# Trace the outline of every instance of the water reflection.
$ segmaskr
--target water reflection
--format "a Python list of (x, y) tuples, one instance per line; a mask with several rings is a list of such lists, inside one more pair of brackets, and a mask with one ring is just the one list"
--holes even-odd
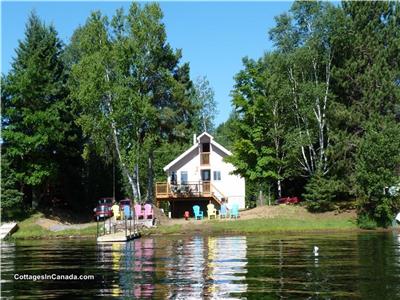
[[(97, 296), (143, 299), (333, 299), (400, 299), (400, 232), (375, 233), (356, 233), (244, 236), (191, 236), (142, 238), (127, 243), (97, 244), (91, 240), (22, 241), (15, 243), (2, 242), (1, 267), (2, 271), (1, 286), (3, 297), (39, 299), (46, 295), (46, 298), (58, 298), (72, 295), (77, 297), (90, 299)], [(41, 274), (46, 273), (54, 273), (95, 274), (96, 281), (15, 281), (12, 276), (16, 273)], [(318, 258), (313, 253), (314, 244), (320, 248)]]
[(110, 285), (110, 279), (104, 278), (105, 287), (99, 291), (100, 296), (111, 295), (117, 295), (133, 297), (139, 299), (162, 298), (179, 299), (202, 298), (213, 299), (238, 297), (247, 290), (246, 277), (246, 269), (247, 261), (246, 257), (247, 245), (245, 236), (235, 237), (210, 237), (196, 236), (178, 239), (166, 243), (162, 240), (155, 240), (151, 238), (143, 238), (124, 244), (117, 243), (111, 244), (103, 244), (98, 246), (98, 252), (99, 266), (110, 266), (113, 271), (118, 272), (118, 281), (113, 280)]

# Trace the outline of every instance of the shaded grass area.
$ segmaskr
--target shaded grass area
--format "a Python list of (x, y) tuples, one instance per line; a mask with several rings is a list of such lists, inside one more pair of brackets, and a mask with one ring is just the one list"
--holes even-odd
[(301, 220), (297, 219), (291, 219), (278, 217), (276, 218), (262, 218), (246, 220), (215, 220), (186, 224), (178, 224), (170, 226), (165, 226), (149, 230), (145, 233), (150, 234), (180, 234), (200, 232), (216, 234), (219, 233), (255, 233), (284, 232), (319, 231), (335, 231), (356, 229), (358, 228), (355, 220), (342, 218), (332, 219), (320, 219), (316, 220), (310, 219)]
[(80, 229), (70, 229), (59, 231), (50, 231), (35, 223), (43, 216), (41, 213), (37, 213), (17, 224), (19, 228), (9, 239), (40, 239), (64, 237), (91, 236), (96, 236), (96, 225), (95, 225)]

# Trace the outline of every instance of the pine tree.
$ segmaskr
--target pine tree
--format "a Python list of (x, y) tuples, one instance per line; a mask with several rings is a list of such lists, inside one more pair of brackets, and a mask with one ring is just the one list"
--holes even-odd
[(51, 198), (59, 169), (57, 158), (62, 148), (62, 143), (70, 126), (66, 118), (68, 110), (65, 100), (66, 96), (65, 77), (63, 70), (63, 64), (60, 58), (62, 51), (62, 44), (58, 37), (55, 29), (42, 23), (36, 14), (32, 13), (27, 23), (24, 40), (20, 41), (12, 67), (6, 79), (2, 82), (3, 98), (3, 141), (4, 153), (10, 161), (10, 170), (15, 173), (15, 177), (18, 182), (18, 190), (24, 193), (25, 201), (35, 206), (42, 200)]

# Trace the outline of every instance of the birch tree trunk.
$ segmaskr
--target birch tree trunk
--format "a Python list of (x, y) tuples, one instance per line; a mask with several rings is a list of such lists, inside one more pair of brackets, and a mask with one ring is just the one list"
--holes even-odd
[(153, 154), (152, 150), (149, 154), (148, 161), (148, 171), (147, 198), (147, 202), (149, 203), (153, 203), (153, 191), (154, 177), (153, 162), (154, 156), (153, 158)]
[[(140, 197), (140, 192), (138, 188), (138, 175), (135, 171), (133, 174), (130, 174), (129, 169), (125, 162), (121, 153), (120, 145), (118, 137), (117, 125), (115, 120), (113, 118), (112, 95), (109, 90), (106, 97), (106, 102), (108, 110), (108, 116), (110, 120), (115, 148), (121, 166), (124, 173), (127, 177), (132, 190), (133, 200), (134, 201)], [(106, 68), (106, 81), (108, 82), (110, 81), (109, 76), (109, 72)]]

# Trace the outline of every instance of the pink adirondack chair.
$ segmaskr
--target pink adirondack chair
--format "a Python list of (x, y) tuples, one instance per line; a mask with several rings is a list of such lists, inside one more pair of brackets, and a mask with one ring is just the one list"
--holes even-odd
[(150, 215), (152, 219), (153, 217), (153, 209), (151, 204), (145, 204), (144, 207), (144, 219), (148, 219), (148, 218)]
[(135, 204), (134, 206), (136, 218), (137, 219), (141, 218), (139, 217), (144, 218), (144, 213), (142, 209), (142, 206), (139, 204)]

